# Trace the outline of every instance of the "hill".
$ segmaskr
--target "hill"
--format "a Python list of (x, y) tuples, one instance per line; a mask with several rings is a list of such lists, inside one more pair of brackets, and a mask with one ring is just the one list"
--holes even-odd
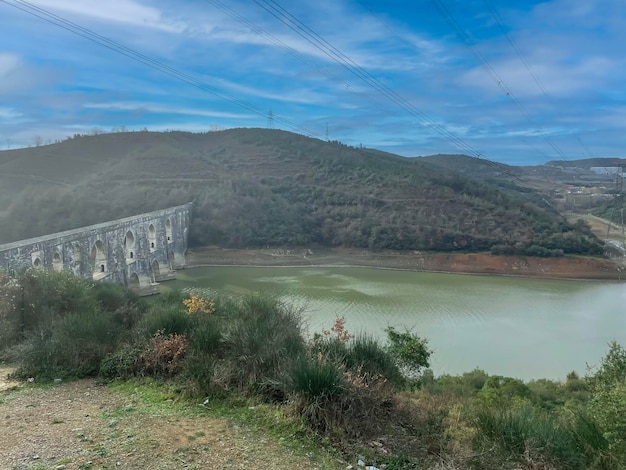
[(143, 132), (80, 136), (47, 146), (0, 152), (0, 220), (0, 243), (82, 226), (192, 201), (196, 202), (189, 242), (193, 245), (218, 245), (228, 247), (305, 245), (350, 246), (377, 249), (467, 251), (552, 255), (567, 253), (601, 253), (600, 243), (582, 224), (570, 225), (532, 190), (515, 185), (515, 179), (477, 179), (438, 163), (445, 157), (407, 158), (375, 150), (349, 147), (337, 142), (327, 142), (283, 131), (263, 129), (236, 129), (200, 134), (177, 132), (157, 133)]
[(568, 168), (576, 168), (589, 169), (593, 167), (611, 167), (621, 165), (626, 165), (626, 159), (612, 157), (600, 157), (596, 158), (579, 159), (570, 161), (556, 160), (546, 162), (545, 166), (550, 166)]

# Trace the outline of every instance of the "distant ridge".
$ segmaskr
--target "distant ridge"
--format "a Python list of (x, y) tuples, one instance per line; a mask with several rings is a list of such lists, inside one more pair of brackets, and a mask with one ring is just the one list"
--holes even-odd
[(590, 158), (565, 161), (561, 160), (553, 160), (545, 163), (546, 166), (563, 167), (574, 167), (586, 169), (589, 169), (593, 167), (611, 167), (619, 165), (626, 165), (626, 158), (616, 158), (607, 157), (605, 158)]

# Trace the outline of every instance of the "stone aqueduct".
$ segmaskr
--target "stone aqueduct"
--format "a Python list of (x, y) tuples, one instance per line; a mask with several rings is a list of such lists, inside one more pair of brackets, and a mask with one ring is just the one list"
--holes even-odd
[(29, 267), (48, 269), (58, 271), (67, 270), (82, 278), (124, 284), (143, 295), (159, 293), (158, 282), (175, 278), (175, 270), (184, 267), (188, 240), (188, 232), (192, 207), (190, 203), (179, 206), (76, 229), (11, 243), (0, 246), (0, 271), (12, 272)]

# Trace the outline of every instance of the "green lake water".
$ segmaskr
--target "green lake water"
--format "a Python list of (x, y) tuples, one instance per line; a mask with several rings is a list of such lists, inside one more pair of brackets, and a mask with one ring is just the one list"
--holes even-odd
[(407, 328), (428, 339), (433, 350), (432, 367), (436, 375), (447, 373), (457, 374), (479, 367), (492, 374), (508, 375), (525, 379), (542, 378), (563, 379), (571, 369), (583, 375), (588, 365), (596, 365), (608, 349), (607, 343), (614, 339), (626, 346), (626, 284), (424, 273), (362, 268), (210, 267), (177, 271), (178, 279), (164, 284), (164, 288), (207, 288), (239, 294), (254, 292), (269, 292), (304, 310), (308, 334), (330, 328), (337, 316), (345, 316), (347, 329), (351, 332), (363, 331), (384, 338), (384, 329), (388, 326)]

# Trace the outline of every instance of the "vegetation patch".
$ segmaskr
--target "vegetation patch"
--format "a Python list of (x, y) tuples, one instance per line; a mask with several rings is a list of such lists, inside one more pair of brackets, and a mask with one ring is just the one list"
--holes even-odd
[[(430, 158), (405, 158), (372, 149), (350, 147), (337, 142), (326, 142), (279, 130), (257, 129), (235, 129), (198, 134), (180, 132), (158, 133), (133, 133), (131, 140), (126, 133), (79, 137), (40, 148), (14, 150), (16, 156), (7, 168), (6, 182), (0, 174), (0, 193), (11, 203), (0, 223), (0, 243), (8, 242), (85, 226), (195, 201), (189, 239), (191, 246), (251, 247), (321, 245), (331, 247), (356, 247), (374, 250), (425, 250), (455, 252), (488, 252), (534, 256), (561, 256), (565, 254), (602, 255), (604, 244), (589, 231), (585, 223), (568, 223), (538, 192), (517, 184), (519, 169), (493, 164), (465, 156), (438, 156)], [(31, 175), (33, 180), (18, 190), (11, 179), (12, 172)], [(150, 166), (145, 166), (144, 149), (150, 148)], [(67, 181), (72, 187), (60, 189), (55, 181)], [(82, 162), (68, 170), (67, 161)]]
[[(133, 398), (97, 412), (106, 423), (106, 431), (96, 436), (81, 430), (73, 438), (88, 448), (93, 461), (104, 462), (115, 456), (119, 446), (135, 446), (141, 434), (142, 444), (158, 455), (160, 443), (149, 440), (138, 426), (123, 432), (122, 422), (140, 420), (142, 426), (160, 427), (159, 418), (226, 417), (289, 441), (289, 445), (305, 448), (320, 446), (342, 454), (342, 464), (359, 461), (389, 468), (424, 468), (615, 469), (626, 465), (626, 351), (614, 342), (600, 366), (582, 379), (572, 372), (564, 383), (542, 380), (525, 383), (514, 378), (489, 375), (479, 369), (459, 376), (434, 377), (428, 368), (431, 354), (427, 341), (408, 331), (387, 330), (387, 342), (382, 344), (366, 334), (352, 335), (342, 317), (311, 338), (303, 336), (301, 312), (269, 296), (219, 297), (219, 293), (173, 292), (147, 303), (139, 300), (120, 286), (99, 288), (65, 274), (30, 270), (2, 280), (0, 288), (0, 316), (6, 337), (2, 355), (17, 366), (14, 375), (36, 383), (63, 383), (66, 378), (97, 377)], [(206, 430), (189, 426), (177, 437), (173, 454), (184, 456), (215, 438)], [(53, 429), (78, 428), (67, 415), (50, 414), (48, 421)]]

